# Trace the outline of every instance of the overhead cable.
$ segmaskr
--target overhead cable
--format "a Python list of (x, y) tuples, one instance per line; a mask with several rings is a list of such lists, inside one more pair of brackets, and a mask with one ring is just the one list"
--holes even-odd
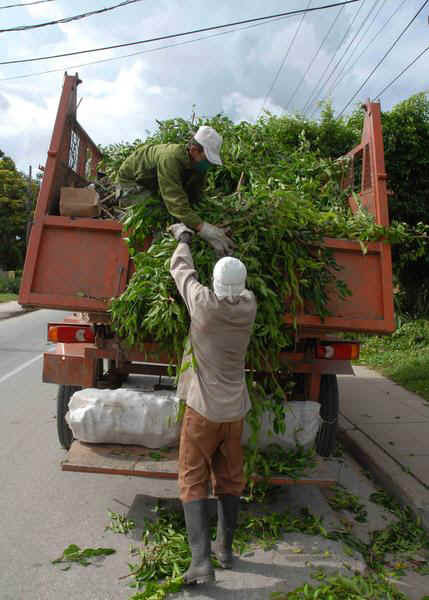
[(354, 67), (372, 44), (377, 38), (385, 29), (392, 19), (398, 13), (408, 0), (403, 0), (390, 16), (377, 31), (376, 33), (358, 56), (350, 67), (347, 72), (345, 72), (337, 82), (338, 87), (346, 75), (351, 72)]
[(423, 4), (412, 19), (409, 22), (387, 51), (376, 65), (362, 84), (359, 88), (353, 95), (344, 107), (340, 113), (339, 118), (344, 113), (359, 93), (371, 78), (390, 53), (420, 14), (428, 3), (429, 0), (425, 0)]
[[(343, 61), (346, 55), (352, 46), (354, 42), (358, 37), (373, 11), (374, 11), (378, 3), (378, 0), (375, 0), (374, 4), (370, 9), (366, 16), (357, 28), (356, 32), (350, 41), (344, 52), (327, 81), (325, 83), (323, 87), (325, 90), (330, 78), (335, 72)], [(326, 94), (324, 99), (326, 99), (331, 93), (335, 86), (335, 82), (339, 75), (342, 71), (341, 67), (339, 70), (340, 71), (331, 83), (330, 87)], [(322, 95), (322, 90), (320, 92)], [(347, 59), (344, 61), (347, 62)]]
[[(323, 83), (322, 84), (313, 100), (312, 104), (314, 104), (313, 108), (310, 114), (310, 117), (317, 109), (318, 103), (317, 101), (323, 92), (323, 91), (338, 67), (341, 61), (345, 54), (344, 52), (340, 59), (334, 66)], [(340, 44), (335, 54), (334, 59), (338, 51), (340, 50), (347, 39), (349, 32), (353, 30), (354, 23), (355, 23), (366, 1), (367, 0), (363, 0), (362, 4), (358, 8), (355, 13), (353, 19), (349, 25), (346, 34)]]
[(31, 30), (48, 26), (67, 23), (110, 11), (131, 4), (143, 1), (141, 0), (124, 0), (124, 1), (111, 7), (107, 7), (93, 11), (79, 14), (77, 15), (60, 19), (37, 24), (17, 26), (9, 28), (0, 29), (0, 33)]
[[(261, 113), (265, 107), (266, 102), (272, 91), (286, 62), (289, 55), (292, 47), (298, 35), (306, 15), (306, 13), (304, 13), (301, 18), (296, 28), (293, 36), (288, 46), (287, 50), (283, 59), (275, 75), (271, 85), (265, 96), (260, 112)], [(312, 0), (309, 0), (306, 10), (309, 10)]]
[[(347, 29), (338, 45), (334, 54), (325, 68), (318, 80), (302, 110), (305, 114), (306, 109), (311, 106), (314, 96), (318, 93), (319, 86), (325, 75), (335, 58), (339, 50), (347, 36), (350, 30), (352, 24), (349, 24)], [(346, 6), (343, 6), (341, 10), (343, 12)]]
[(399, 74), (374, 97), (378, 99), (395, 83), (398, 79), (416, 63), (425, 53), (429, 51), (429, 46), (423, 50), (423, 51), (418, 54), (416, 58), (405, 67)]
[(347, 68), (350, 63), (353, 56), (358, 49), (361, 45), (367, 34), (371, 29), (377, 18), (385, 5), (384, 0), (376, 0), (372, 10), (374, 10), (377, 4), (380, 4), (371, 21), (363, 33), (353, 49), (345, 61), (339, 72), (334, 79), (332, 83), (328, 92), (328, 95), (330, 95), (333, 88), (343, 79), (342, 75), (346, 73)]
[(339, 17), (342, 11), (342, 8), (340, 8), (336, 16), (331, 24), (320, 45), (318, 49), (310, 61), (305, 72), (286, 104), (286, 110), (288, 110), (291, 103), (295, 97), (305, 79), (311, 68), (315, 62), (321, 50), (329, 36)]
[[(160, 51), (166, 49), (174, 48), (203, 41), (237, 32), (254, 28), (266, 25), (266, 22), (259, 22), (253, 24), (213, 34), (179, 42), (174, 44), (170, 44), (150, 49), (113, 57), (98, 60), (80, 64), (37, 72), (13, 76), (4, 78), (0, 78), (0, 81), (7, 81), (26, 78), (59, 72), (63, 72), (66, 70), (76, 69), (102, 63), (109, 62), (126, 58)], [(277, 18), (269, 22), (274, 23), (291, 17), (289, 16)]]
[(14, 4), (10, 5), (0, 6), (0, 10), (2, 9), (6, 9), (18, 7), (24, 7), (39, 4), (55, 1), (57, 0), (35, 0), (35, 1), (24, 3)]
[[(0, 65), (24, 63), (65, 57), (74, 55), (83, 54), (137, 45), (195, 34), (254, 22), (271, 20), (278, 17), (305, 13), (305, 9), (300, 9), (256, 18), (243, 20), (220, 25), (207, 27), (180, 33), (166, 35), (148, 39), (96, 48), (65, 53), (54, 55), (24, 59), (19, 59), (8, 61), (1, 61)], [(343, 5), (348, 5), (362, 0), (346, 0), (342, 2), (310, 8), (307, 12), (322, 10)]]

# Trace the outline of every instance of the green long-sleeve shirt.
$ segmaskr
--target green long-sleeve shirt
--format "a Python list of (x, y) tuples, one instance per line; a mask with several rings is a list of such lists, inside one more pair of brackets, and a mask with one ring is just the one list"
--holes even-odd
[(202, 190), (206, 183), (206, 176), (197, 172), (193, 167), (186, 146), (178, 144), (142, 144), (124, 161), (119, 170), (118, 183), (131, 186), (136, 184), (143, 188), (160, 194), (169, 213), (189, 227), (195, 228), (203, 221), (191, 206), (200, 200)]

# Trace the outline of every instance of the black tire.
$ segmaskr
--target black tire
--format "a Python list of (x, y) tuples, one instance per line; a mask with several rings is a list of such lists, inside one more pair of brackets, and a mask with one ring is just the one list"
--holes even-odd
[(316, 450), (319, 455), (323, 457), (329, 457), (335, 448), (336, 442), (337, 424), (339, 409), (339, 395), (336, 375), (326, 374), (321, 377), (319, 401), (321, 405), (320, 408), (320, 414), (322, 421), (316, 440)]
[(66, 421), (65, 416), (68, 410), (68, 405), (72, 395), (77, 391), (81, 389), (81, 386), (63, 385), (58, 386), (57, 399), (57, 427), (58, 439), (62, 447), (67, 450), (70, 448), (73, 440), (73, 434)]

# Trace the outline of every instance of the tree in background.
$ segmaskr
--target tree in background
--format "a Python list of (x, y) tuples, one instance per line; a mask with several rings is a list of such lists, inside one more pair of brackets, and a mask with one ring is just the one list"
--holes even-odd
[[(396, 105), (390, 111), (382, 112), (382, 119), (386, 169), (388, 177), (388, 186), (391, 192), (389, 199), (389, 211), (390, 219), (415, 227), (419, 223), (429, 224), (429, 100), (426, 93), (419, 93)], [(399, 292), (396, 296), (397, 310), (410, 316), (427, 316), (429, 312), (429, 252), (424, 252), (424, 246), (412, 242), (392, 248), (394, 276)], [(317, 135), (314, 141), (323, 156), (338, 157), (345, 153), (360, 141), (363, 119), (363, 110), (358, 108), (348, 119), (336, 119), (330, 104), (325, 104), (317, 129)]]
[[(390, 218), (415, 226), (420, 222), (427, 224), (429, 220), (429, 101), (425, 92), (415, 95), (393, 107), (391, 111), (383, 113), (383, 132), (387, 175), (389, 187), (393, 193), (389, 200)], [(429, 253), (417, 248), (417, 244), (413, 243), (393, 248), (393, 259), (395, 275), (399, 286), (399, 307), (402, 312), (413, 316), (429, 314)]]
[[(17, 170), (14, 161), (0, 150), (0, 269), (7, 270), (17, 270), (22, 269), (25, 257), (26, 229), (28, 214), (26, 207), (26, 199), (28, 192), (28, 183), (24, 175)], [(33, 200), (35, 195), (35, 186), (32, 186)]]

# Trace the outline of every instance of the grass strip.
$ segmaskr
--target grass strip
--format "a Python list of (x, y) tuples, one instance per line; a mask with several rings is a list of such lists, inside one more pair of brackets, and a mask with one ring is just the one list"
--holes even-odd
[(16, 294), (8, 293), (0, 293), (0, 303), (3, 303), (17, 300), (18, 296)]
[(408, 390), (418, 394), (429, 401), (429, 320), (424, 319), (403, 322), (391, 336), (376, 336), (363, 338), (359, 363), (372, 367)]

